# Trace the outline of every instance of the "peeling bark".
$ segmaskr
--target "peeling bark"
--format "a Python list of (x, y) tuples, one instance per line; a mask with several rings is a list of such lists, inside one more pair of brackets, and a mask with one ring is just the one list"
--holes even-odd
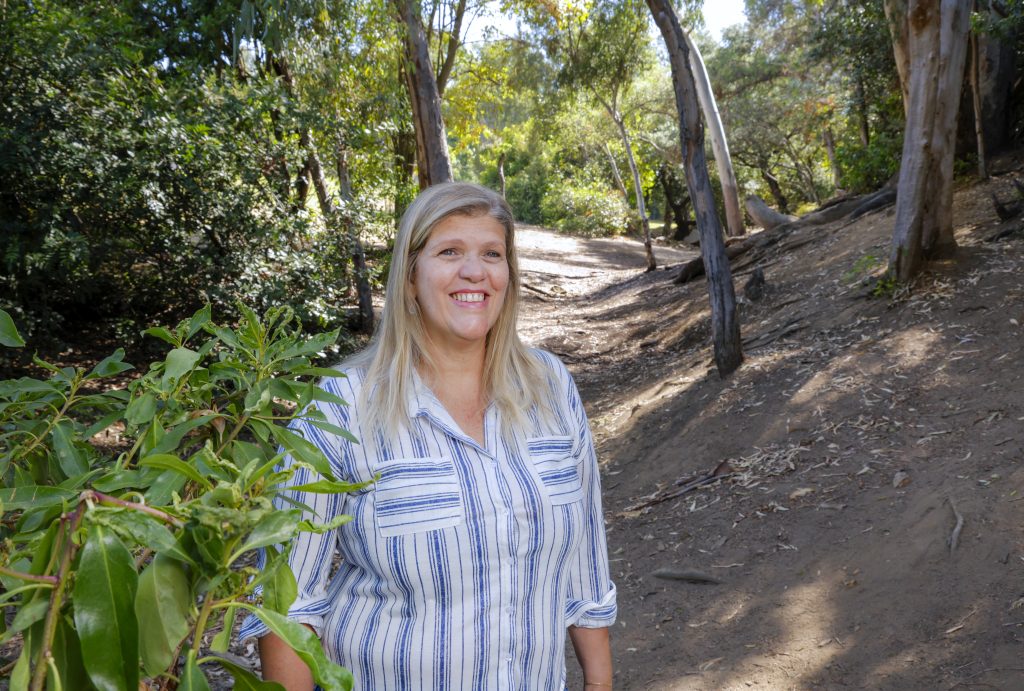
[(706, 121), (722, 189), (728, 235), (732, 237), (744, 235), (745, 229), (738, 194), (738, 186), (730, 155), (724, 128), (703, 59), (697, 46), (693, 43), (688, 34), (683, 32), (689, 51), (689, 58), (697, 92), (698, 99)]
[(733, 282), (712, 191), (704, 152), (703, 129), (685, 35), (671, 0), (645, 0), (664, 39), (669, 57), (679, 119), (680, 139), (690, 197), (695, 209), (698, 229), (700, 235), (702, 259), (708, 278), (707, 284), (710, 298), (712, 335), (715, 363), (720, 376), (726, 376), (736, 370), (743, 361), (742, 345)]
[(429, 49), (421, 21), (420, 3), (416, 0), (393, 0), (404, 28), (405, 60), (405, 77), (411, 105), (417, 145), (417, 167), (421, 189), (442, 182), (450, 182), (453, 178), (441, 108), (440, 92), (430, 60)]
[(889, 264), (889, 273), (901, 282), (909, 281), (920, 271), (925, 260), (951, 255), (956, 248), (952, 224), (952, 191), (954, 140), (968, 40), (970, 6), (959, 0), (886, 0), (885, 9), (893, 33), (894, 49), (905, 95), (906, 126), (899, 179), (895, 226)]

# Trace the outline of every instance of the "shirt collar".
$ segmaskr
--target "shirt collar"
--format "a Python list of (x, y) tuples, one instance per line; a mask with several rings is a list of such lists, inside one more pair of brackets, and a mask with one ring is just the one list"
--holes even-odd
[[(422, 379), (418, 372), (413, 367), (413, 394), (410, 399), (408, 412), (411, 420), (422, 417), (443, 431), (449, 436), (472, 446), (481, 452), (489, 456), (493, 456), (493, 452), (482, 446), (475, 440), (461, 430), (448, 411), (430, 388)], [(497, 422), (496, 407), (491, 402), (484, 411), (484, 426), (485, 440), (490, 436)]]

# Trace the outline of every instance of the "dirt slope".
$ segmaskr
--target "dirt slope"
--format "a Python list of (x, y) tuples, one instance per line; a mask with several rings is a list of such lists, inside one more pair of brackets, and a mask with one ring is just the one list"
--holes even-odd
[[(747, 362), (725, 382), (711, 368), (704, 281), (675, 287), (667, 270), (644, 275), (640, 245), (626, 241), (567, 240), (532, 228), (522, 233), (527, 300), (523, 330), (529, 342), (559, 353), (573, 371), (588, 406), (602, 461), (613, 575), (619, 587), (620, 617), (613, 644), (618, 689), (1024, 688), (1024, 529), (1024, 346), (1024, 231), (1000, 242), (985, 242), (1000, 226), (988, 198), (989, 190), (1010, 197), (1009, 176), (957, 190), (954, 218), (961, 250), (957, 262), (935, 267), (912, 293), (885, 299), (866, 297), (860, 280), (883, 267), (893, 222), (891, 207), (858, 220), (798, 230), (759, 261), (768, 278), (765, 298), (741, 306)], [(672, 499), (653, 502), (716, 467), (723, 477)], [(661, 263), (677, 264), (693, 252), (658, 248)], [(742, 286), (753, 266), (740, 258), (736, 285)], [(959, 516), (963, 522), (953, 550), (949, 543)], [(662, 568), (677, 579), (653, 577)]]

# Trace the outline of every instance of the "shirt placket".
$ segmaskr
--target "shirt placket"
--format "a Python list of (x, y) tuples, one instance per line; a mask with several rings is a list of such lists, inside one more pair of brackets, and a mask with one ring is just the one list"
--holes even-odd
[(495, 498), (499, 539), (498, 543), (501, 577), (498, 581), (501, 585), (498, 595), (499, 642), (497, 654), (498, 687), (504, 689), (515, 689), (514, 672), (514, 634), (516, 623), (514, 599), (513, 577), (516, 567), (513, 545), (513, 534), (515, 530), (514, 496), (503, 472), (509, 462), (500, 443), (497, 410), (492, 406), (485, 415), (485, 434), (493, 453), (489, 467)]

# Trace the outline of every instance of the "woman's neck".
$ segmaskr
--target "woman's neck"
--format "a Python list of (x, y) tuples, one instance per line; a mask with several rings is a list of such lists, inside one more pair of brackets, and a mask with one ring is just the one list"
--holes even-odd
[(450, 353), (440, 356), (432, 354), (432, 368), (421, 362), (417, 366), (417, 370), (424, 381), (462, 430), (483, 445), (483, 423), (484, 411), (488, 403), (484, 380), (484, 352), (478, 354), (464, 353)]

